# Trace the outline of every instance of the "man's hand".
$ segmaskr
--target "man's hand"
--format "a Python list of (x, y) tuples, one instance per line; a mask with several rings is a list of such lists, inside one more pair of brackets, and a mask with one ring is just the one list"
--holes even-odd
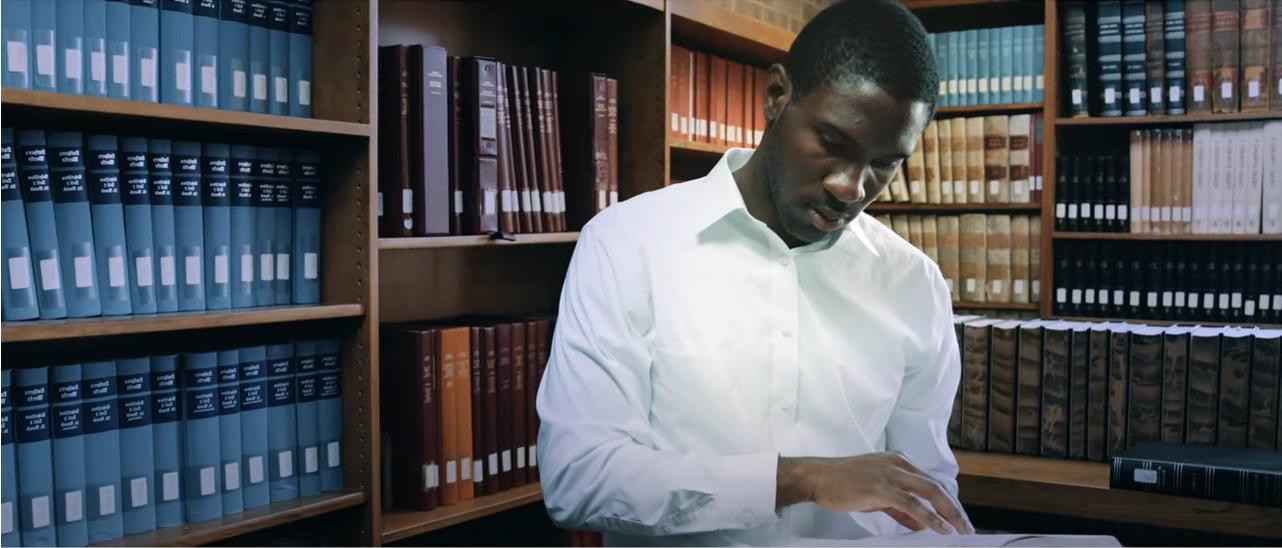
[(838, 512), (861, 512), (882, 511), (909, 529), (916, 531), (929, 528), (941, 534), (956, 532), (970, 535), (974, 530), (959, 502), (935, 479), (915, 466), (900, 453), (873, 453), (853, 457), (839, 458), (779, 458), (776, 502), (780, 508), (803, 501), (811, 501), (828, 510)]

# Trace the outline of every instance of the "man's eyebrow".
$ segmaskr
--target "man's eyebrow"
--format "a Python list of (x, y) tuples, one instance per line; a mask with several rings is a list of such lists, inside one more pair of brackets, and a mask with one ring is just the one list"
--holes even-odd
[(840, 140), (848, 144), (857, 144), (858, 142), (851, 134), (834, 123), (827, 121), (820, 121), (819, 124), (820, 128), (826, 132), (833, 134)]

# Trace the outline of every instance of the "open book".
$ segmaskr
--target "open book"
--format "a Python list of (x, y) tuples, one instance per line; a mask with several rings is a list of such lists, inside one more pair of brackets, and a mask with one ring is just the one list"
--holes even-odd
[(1007, 534), (942, 535), (931, 532), (918, 532), (905, 535), (880, 536), (868, 537), (856, 540), (840, 539), (796, 538), (789, 542), (791, 546), (837, 547), (856, 546), (975, 547), (1005, 547), (1009, 546), (1032, 547), (1120, 547), (1121, 545), (1114, 537), (1093, 535)]

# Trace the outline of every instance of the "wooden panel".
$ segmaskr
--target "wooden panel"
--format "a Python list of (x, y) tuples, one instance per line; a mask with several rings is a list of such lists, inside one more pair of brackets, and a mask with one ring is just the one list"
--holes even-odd
[(749, 17), (728, 11), (720, 7), (716, 3), (703, 0), (668, 0), (667, 5), (671, 15), (672, 39), (673, 43), (760, 66), (782, 62), (796, 35), (789, 30), (771, 25)]
[(1057, 0), (1048, 0), (1044, 7), (1045, 34), (1044, 39), (1044, 105), (1042, 174), (1042, 207), (1040, 239), (1040, 286), (1039, 313), (1048, 318), (1052, 312), (1054, 250), (1052, 237), (1054, 214), (1057, 146), (1055, 126), (1052, 122), (1060, 116), (1060, 36)]
[(1035, 213), (1040, 211), (1042, 206), (1038, 203), (1018, 204), (927, 204), (905, 203), (873, 203), (866, 209), (869, 214), (894, 213), (929, 213), (948, 214), (971, 213), (1016, 213), (1020, 212)]
[(363, 504), (367, 498), (362, 492), (357, 491), (337, 494), (330, 494), (276, 503), (206, 522), (156, 530), (128, 536), (91, 546), (193, 546), (213, 543), (249, 533)]
[(389, 543), (479, 518), (542, 500), (541, 486), (536, 483), (523, 486), (493, 495), (485, 496), (426, 512), (392, 512), (383, 517), (382, 543)]
[(365, 313), (361, 304), (308, 305), (177, 313), (16, 322), (3, 322), (4, 344), (154, 333), (159, 333), (240, 326), (340, 318), (359, 317)]
[(368, 124), (375, 119), (371, 110), (372, 102), (371, 73), (376, 65), (371, 37), (377, 29), (377, 4), (367, 0), (313, 2), (313, 109), (316, 117)]
[(1063, 240), (1100, 240), (1123, 241), (1200, 241), (1245, 242), (1282, 242), (1282, 234), (1144, 234), (1122, 233), (1072, 232), (1057, 231), (1053, 233), (1053, 238)]
[(496, 239), (482, 235), (431, 237), (396, 238), (379, 238), (378, 243), (378, 249), (385, 250), (424, 249), (441, 248), (492, 246), (530, 245), (565, 243), (577, 242), (579, 234), (578, 232), (557, 233), (511, 234), (512, 240)]
[(1222, 122), (1255, 121), (1277, 119), (1282, 119), (1282, 112), (1274, 111), (1261, 112), (1213, 113), (1198, 113), (1182, 115), (1129, 116), (1113, 117), (1055, 118), (1055, 125), (1059, 127), (1102, 126), (1121, 126), (1128, 127), (1135, 126), (1168, 125)]

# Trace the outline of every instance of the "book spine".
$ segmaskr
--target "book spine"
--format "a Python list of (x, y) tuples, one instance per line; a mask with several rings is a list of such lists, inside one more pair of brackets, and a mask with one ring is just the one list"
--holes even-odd
[(275, 190), (273, 198), (274, 220), (275, 267), (274, 300), (276, 304), (289, 304), (292, 298), (291, 259), (293, 248), (293, 233), (292, 206), (293, 188), (299, 183), (294, 179), (293, 162), (293, 151), (286, 149), (276, 149), (275, 154)]
[(0, 5), (0, 23), (4, 48), (2, 53), (3, 77), (2, 82), (4, 88), (26, 89), (32, 87), (30, 68), (30, 60), (32, 49), (32, 0), (14, 0)]
[(93, 245), (94, 240), (90, 215), (89, 198), (85, 178), (83, 135), (73, 132), (49, 132), (48, 137), (48, 153), (50, 181), (52, 185), (55, 223), (57, 227), (59, 260), (62, 267), (62, 285), (66, 288), (68, 317), (77, 318), (101, 315), (101, 306)]
[(257, 230), (257, 219), (255, 201), (254, 147), (242, 145), (232, 145), (229, 150), (230, 158), (228, 189), (229, 199), (230, 292), (232, 308), (246, 308), (255, 306), (254, 286), (256, 275), (256, 264), (255, 241)]
[(83, 380), (81, 390), (83, 399), (84, 451), (81, 456), (85, 470), (87, 524), (89, 543), (101, 543), (123, 536), (123, 521), (121, 513), (121, 452), (117, 392), (116, 364), (112, 362), (89, 362), (82, 366)]
[(131, 307), (134, 314), (148, 314), (157, 312), (157, 300), (155, 284), (155, 268), (154, 238), (152, 226), (151, 198), (147, 139), (135, 137), (124, 137), (119, 140), (121, 163), (122, 192), (128, 272)]
[(56, 518), (57, 544), (64, 546), (80, 546), (88, 543), (88, 528), (85, 512), (85, 468), (84, 417), (82, 407), (82, 367), (78, 363), (51, 367), (49, 371), (49, 413), (52, 423), (53, 506)]
[(51, 2), (32, 1), (30, 14), (31, 22), (31, 43), (32, 51), (30, 59), (33, 63), (34, 72), (32, 76), (32, 89), (43, 91), (57, 91), (58, 77), (56, 64), (57, 45), (55, 32), (57, 19), (56, 3)]
[(1098, 17), (1096, 22), (1098, 26), (1097, 72), (1100, 85), (1099, 99), (1102, 106), (1100, 112), (1101, 116), (1120, 116), (1122, 112), (1122, 94), (1124, 66), (1123, 61), (1123, 30), (1122, 9), (1120, 1), (1114, 0), (1102, 2), (1096, 6)]
[(271, 9), (269, 0), (248, 0), (247, 12), (249, 75), (249, 110), (258, 113), (267, 113), (269, 109), (269, 87), (268, 82), (271, 63), (271, 36), (270, 21)]
[(291, 0), (288, 7), (289, 25), (289, 60), (289, 115), (310, 118), (312, 114), (311, 84), (312, 80), (312, 0)]
[[(410, 157), (410, 138), (415, 135), (410, 128), (411, 114), (411, 87), (409, 53), (413, 48), (402, 46), (384, 46), (379, 49), (380, 101), (384, 104), (402, 105), (400, 109), (382, 109), (379, 114), (380, 125), (383, 129), (378, 152), (381, 165), (386, 167), (380, 171), (378, 200), (379, 232), (381, 237), (408, 237), (413, 235), (414, 223), (414, 204), (410, 165), (419, 161)], [(456, 170), (460, 168), (457, 162), (450, 163)]]
[(2, 266), (3, 278), (3, 320), (8, 321), (35, 319), (40, 315), (36, 292), (33, 282), (32, 255), (28, 234), (28, 227), (14, 148), (14, 131), (10, 128), (3, 128), (3, 144), (0, 150), (0, 200), (3, 204), (0, 219), (3, 223), (2, 229), (4, 254)]
[(1278, 31), (1269, 29), (1273, 20), (1271, 13), (1271, 0), (1243, 0), (1241, 6), (1241, 34), (1240, 38), (1241, 72), (1241, 111), (1260, 111), (1269, 109), (1271, 81), (1276, 77), (1270, 77), (1271, 64), (1270, 60), (1271, 34)]
[[(463, 127), (464, 140), (460, 152), (464, 167), (463, 189), (465, 197), (464, 220), (466, 227), (465, 234), (483, 234), (498, 230), (497, 185), (497, 146), (496, 109), (497, 65), (493, 60), (482, 58), (469, 58), (463, 61), (463, 99), (465, 120)], [(543, 143), (546, 150), (548, 143), (544, 139)]]
[(107, 59), (107, 0), (84, 0), (83, 15), (83, 52), (82, 61), (84, 68), (84, 95), (104, 97), (108, 96), (107, 85), (108, 80)]
[(303, 150), (296, 153), (296, 180), (293, 190), (293, 274), (292, 303), (297, 304), (316, 304), (320, 302), (320, 267), (322, 222), (319, 167), (320, 157), (315, 150)]
[(1273, 404), (1279, 399), (1279, 377), (1281, 364), (1278, 357), (1282, 352), (1282, 336), (1267, 336), (1263, 333), (1256, 332), (1252, 350), (1250, 378), (1250, 404), (1247, 437), (1247, 447), (1258, 449), (1277, 449), (1279, 413)]
[(157, 312), (174, 312), (178, 310), (178, 280), (177, 271), (178, 251), (176, 239), (174, 198), (173, 192), (172, 151), (171, 143), (167, 140), (149, 139), (148, 144), (149, 184), (152, 222), (153, 246), (155, 271)]
[(1070, 331), (1064, 328), (1049, 328), (1044, 329), (1042, 383), (1040, 454), (1044, 456), (1063, 458), (1067, 456), (1070, 376)]
[(241, 440), (242, 432), (242, 419), (240, 405), (241, 384), (239, 378), (240, 360), (238, 351), (234, 349), (217, 352), (217, 394), (219, 445), (220, 460), (217, 474), (221, 475), (222, 494), (221, 499), (222, 515), (236, 515), (244, 510), (243, 488), (243, 478), (241, 463), (243, 456)]
[(268, 21), (269, 35), (269, 89), (268, 112), (277, 115), (288, 115), (290, 110), (290, 66), (289, 0), (269, 0), (269, 17)]
[(483, 419), (483, 449), (478, 452), (478, 459), (485, 461), (484, 471), (486, 475), (484, 483), (487, 494), (494, 494), (500, 490), (499, 479), (500, 468), (499, 464), (498, 391), (498, 326), (486, 326), (481, 329), (483, 340), (482, 356), (483, 372), (483, 402), (481, 406), (482, 411), (480, 415)]
[(191, 0), (193, 39), (192, 93), (194, 106), (209, 108), (219, 108), (219, 91), (218, 86), (219, 70), (220, 8), (221, 0)]
[(201, 174), (201, 143), (187, 141), (175, 141), (172, 146), (173, 188), (175, 243), (177, 253), (178, 311), (198, 311), (206, 309), (205, 289), (207, 282), (204, 273), (205, 238), (204, 233)]
[(1221, 339), (1220, 366), (1220, 378), (1218, 394), (1218, 424), (1216, 442), (1220, 447), (1245, 447), (1247, 439), (1247, 427), (1249, 411), (1248, 403), (1252, 345), (1252, 339), (1245, 330), (1236, 330), (1231, 333), (1227, 333)]
[(1088, 407), (1087, 393), (1089, 378), (1088, 346), (1089, 332), (1085, 326), (1073, 328), (1070, 334), (1068, 420), (1067, 454), (1069, 458), (1079, 460), (1086, 458)]
[(250, 76), (249, 58), (250, 34), (248, 19), (248, 0), (220, 0), (218, 28), (218, 65), (216, 74), (217, 84), (217, 106), (227, 110), (245, 111), (249, 110), (248, 92)]
[(1123, 111), (1128, 116), (1141, 116), (1147, 114), (1145, 97), (1147, 93), (1145, 85), (1147, 66), (1146, 51), (1145, 7), (1143, 0), (1126, 0), (1122, 5), (1122, 74), (1123, 80), (1122, 89), (1124, 104)]
[(151, 396), (150, 361), (146, 357), (117, 359), (117, 380), (120, 457), (120, 485), (123, 519), (122, 534), (130, 535), (153, 530), (156, 526), (156, 513), (151, 494), (151, 476), (154, 470), (154, 448), (151, 415)]
[(1164, 5), (1162, 1), (1155, 1), (1142, 3), (1145, 14), (1145, 43), (1146, 65), (1147, 113), (1151, 115), (1159, 115), (1164, 113), (1166, 108), (1165, 103), (1166, 57), (1164, 28), (1165, 20)]
[(1005, 27), (998, 29), (990, 29), (991, 33), (996, 33), (1000, 41), (999, 47), (996, 51), (1000, 61), (1001, 93), (999, 98), (1001, 103), (1009, 103), (1014, 102), (1017, 89), (1015, 83), (1017, 76), (1016, 71), (1015, 56), (1016, 48), (1015, 27)]
[(1164, 37), (1166, 104), (1166, 115), (1177, 115), (1185, 113), (1185, 101), (1184, 90), (1186, 82), (1185, 75), (1186, 64), (1185, 37), (1185, 3), (1181, 0), (1165, 0), (1164, 11)]
[(1186, 100), (1188, 112), (1211, 112), (1213, 75), (1212, 44), (1212, 21), (1211, 0), (1186, 0), (1185, 5), (1186, 59), (1187, 84), (1190, 91)]
[(1016, 373), (1017, 331), (1015, 327), (997, 326), (992, 329), (990, 344), (990, 363), (988, 425), (987, 449), (992, 452), (1011, 453), (1014, 447), (1014, 405), (1016, 385), (1015, 381)]
[(299, 492), (300, 497), (312, 496), (320, 494), (320, 459), (318, 410), (319, 388), (319, 361), (317, 353), (317, 343), (312, 341), (303, 341), (295, 344), (296, 384), (297, 395), (296, 412), (297, 446), (296, 450)]
[(473, 457), (472, 464), (472, 491), (475, 498), (488, 494), (486, 483), (485, 455), (484, 384), (484, 352), (483, 327), (474, 325), (470, 327), (469, 339), (471, 355), (469, 387), (471, 404), (469, 410), (472, 429), (471, 437), (472, 445), (470, 449)]
[(981, 451), (986, 450), (988, 416), (989, 357), (990, 327), (986, 325), (967, 325), (964, 329), (962, 388), (963, 399), (962, 408), (962, 446), (967, 449)]
[(195, 35), (195, 22), (193, 14), (193, 2), (198, 0), (160, 0), (159, 34), (160, 54), (160, 102), (189, 106), (194, 104), (193, 86)]
[(1164, 337), (1162, 384), (1161, 441), (1172, 443), (1184, 443), (1184, 434), (1186, 401), (1188, 360), (1188, 336), (1184, 334), (1168, 333)]
[(276, 304), (275, 279), (276, 225), (276, 211), (274, 205), (276, 189), (276, 149), (265, 147), (258, 147), (255, 152), (253, 163), (253, 206), (255, 221), (253, 250), (256, 254), (258, 276), (253, 285), (254, 301), (255, 306), (268, 306)]
[(450, 134), (449, 103), (450, 83), (448, 79), (447, 53), (443, 48), (428, 46), (424, 48), (425, 93), (422, 107), (424, 120), (424, 151), (425, 165), (423, 196), (422, 201), (427, 207), (424, 230), (426, 234), (435, 235), (450, 234)]
[(296, 499), (299, 493), (299, 482), (295, 471), (298, 440), (296, 394), (296, 369), (293, 344), (268, 345), (266, 353), (268, 375), (267, 410), (269, 486), (271, 503)]
[(1210, 45), (1212, 76), (1211, 102), (1213, 113), (1239, 112), (1241, 85), (1241, 50), (1242, 22), (1240, 18), (1240, 0), (1211, 0), (1211, 38)]
[(92, 221), (97, 278), (101, 289), (102, 315), (123, 315), (132, 313), (126, 239), (125, 216), (121, 190), (121, 175), (118, 153), (118, 142), (116, 136), (100, 135), (91, 135), (87, 137), (88, 166), (87, 171)]
[(1218, 419), (1217, 412), (1220, 370), (1220, 337), (1215, 334), (1208, 336), (1200, 336), (1196, 333), (1190, 338), (1188, 380), (1186, 443), (1193, 444), (1215, 444)]
[[(980, 55), (979, 42), (980, 30), (968, 30), (963, 32), (965, 47), (963, 51), (965, 64), (966, 86), (963, 105), (979, 105), (978, 83), (980, 79), (990, 77), (990, 93), (993, 93), (991, 75), (979, 73), (979, 59)], [(990, 52), (984, 52), (985, 56)]]
[(20, 546), (52, 546), (56, 544), (56, 528), (54, 524), (54, 492), (52, 439), (49, 367), (15, 368), (12, 380), (15, 396), (13, 407), (17, 462), (24, 463), (18, 471), (17, 492)]
[(181, 479), (183, 470), (181, 432), (182, 403), (179, 398), (178, 355), (159, 355), (150, 357), (151, 381), (151, 411), (154, 469), (152, 483), (157, 528), (173, 527), (183, 523), (184, 515), (183, 489)]
[(12, 370), (6, 369), (0, 372), (3, 381), (0, 385), (0, 474), (0, 521), (3, 525), (0, 531), (0, 541), (8, 546), (16, 546), (20, 544), (17, 492), (16, 456), (12, 421), (12, 401), (10, 397), (10, 389)]
[(84, 23), (85, 9), (84, 0), (66, 0), (56, 2), (55, 13), (56, 49), (54, 61), (56, 74), (56, 91), (69, 94), (84, 94), (84, 88)]
[(132, 43), (131, 30), (131, 8), (129, 0), (106, 0), (103, 11), (103, 25), (105, 29), (106, 96), (118, 99), (128, 99), (132, 97), (133, 87), (131, 75), (131, 47)]
[(240, 440), (241, 454), (240, 467), (242, 482), (242, 501), (245, 509), (257, 508), (269, 504), (270, 500), (267, 478), (268, 450), (268, 373), (266, 361), (266, 346), (253, 346), (238, 349), (240, 396)]
[(976, 46), (979, 52), (976, 64), (977, 79), (976, 92), (976, 97), (978, 104), (989, 104), (998, 102), (1000, 98), (1000, 61), (997, 54), (1000, 48), (998, 40), (999, 29), (977, 29), (976, 34)]
[(231, 189), (229, 172), (230, 150), (227, 144), (205, 143), (201, 147), (201, 158), (200, 163), (202, 174), (200, 186), (204, 237), (203, 269), (205, 285), (205, 305), (208, 310), (231, 309), (233, 298), (232, 288), (231, 205)]
[(222, 478), (219, 472), (221, 459), (219, 420), (218, 360), (216, 352), (198, 352), (182, 354), (182, 400), (181, 404), (182, 420), (181, 432), (182, 446), (182, 482), (184, 494), (185, 517), (186, 523), (199, 523), (222, 517)]
[(527, 341), (533, 334), (528, 332), (525, 322), (513, 322), (511, 326), (511, 353), (512, 379), (511, 383), (512, 437), (513, 441), (512, 448), (512, 488), (527, 484), (526, 463), (528, 440), (526, 415), (526, 363), (528, 354)]
[(343, 489), (342, 448), (343, 420), (341, 359), (342, 343), (339, 339), (326, 339), (317, 342), (317, 354), (319, 362), (318, 428), (318, 445), (321, 451), (320, 489), (324, 492), (337, 492)]

